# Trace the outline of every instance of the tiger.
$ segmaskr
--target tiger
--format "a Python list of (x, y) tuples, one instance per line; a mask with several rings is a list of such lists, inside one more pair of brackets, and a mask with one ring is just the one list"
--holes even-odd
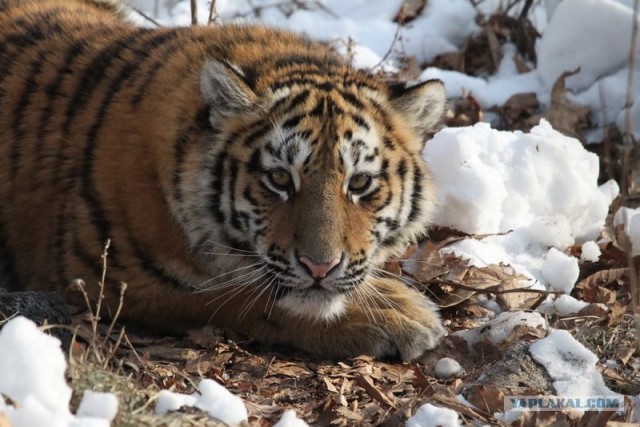
[[(435, 204), (435, 181), (421, 153), (426, 139), (441, 123), (446, 99), (442, 81), (406, 82), (354, 67), (329, 45), (300, 34), (250, 23), (148, 28), (132, 23), (118, 4), (91, 0), (0, 0), (0, 272), (5, 289), (56, 290), (72, 304), (81, 304), (82, 296), (67, 285), (83, 278), (90, 301), (101, 300), (109, 316), (162, 333), (179, 333), (209, 325), (235, 332), (269, 346), (291, 347), (326, 359), (367, 355), (411, 361), (435, 348), (446, 334), (437, 309), (430, 299), (398, 277), (382, 272), (382, 264), (426, 236)], [(107, 259), (102, 258), (106, 242), (110, 242)], [(122, 283), (128, 286), (121, 302)]]

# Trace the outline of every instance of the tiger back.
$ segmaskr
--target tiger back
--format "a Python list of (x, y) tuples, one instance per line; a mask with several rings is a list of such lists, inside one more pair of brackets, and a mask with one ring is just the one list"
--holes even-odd
[(323, 356), (394, 355), (410, 360), (436, 345), (444, 332), (434, 308), (424, 296), (381, 272), (379, 265), (425, 235), (434, 203), (434, 186), (421, 154), (424, 138), (440, 120), (444, 106), (444, 91), (439, 81), (411, 85), (387, 81), (346, 64), (326, 46), (290, 32), (249, 25), (152, 29), (136, 27), (124, 20), (116, 5), (85, 0), (3, 0), (0, 4), (0, 218), (0, 280), (11, 289), (57, 289), (73, 302), (80, 296), (66, 287), (75, 278), (83, 278), (91, 298), (97, 298), (103, 246), (110, 239), (105, 301), (112, 313), (118, 305), (122, 281), (127, 283), (122, 318), (161, 330), (180, 331), (210, 323), (239, 331), (267, 343), (288, 344)]

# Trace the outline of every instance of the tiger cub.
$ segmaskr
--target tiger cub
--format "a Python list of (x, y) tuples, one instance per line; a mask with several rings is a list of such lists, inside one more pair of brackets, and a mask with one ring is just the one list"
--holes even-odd
[(105, 302), (112, 314), (117, 307), (122, 281), (128, 284), (121, 318), (164, 331), (179, 331), (209, 323), (243, 333), (268, 344), (286, 344), (327, 358), (365, 354), (413, 359), (437, 345), (444, 332), (434, 307), (423, 295), (380, 271), (380, 264), (424, 236), (434, 204), (434, 185), (421, 155), (424, 138), (443, 116), (444, 90), (439, 80), (418, 84), (390, 83), (346, 64), (325, 45), (288, 32), (251, 25), (147, 29), (130, 24), (111, 8), (88, 0), (0, 0), (0, 259), (6, 288), (58, 289), (73, 303), (80, 295), (65, 288), (73, 278), (84, 278), (91, 298), (97, 298), (103, 246), (110, 238)]

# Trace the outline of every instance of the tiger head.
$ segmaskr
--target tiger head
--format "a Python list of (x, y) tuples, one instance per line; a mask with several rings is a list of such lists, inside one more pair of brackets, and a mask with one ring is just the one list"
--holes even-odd
[(200, 77), (200, 91), (207, 104), (211, 131), (200, 155), (200, 166), (190, 181), (192, 198), (197, 207), (189, 216), (187, 228), (192, 242), (216, 253), (211, 263), (232, 262), (232, 256), (221, 261), (220, 252), (224, 250), (236, 255), (250, 254), (245, 266), (238, 269), (247, 281), (276, 288), (280, 306), (302, 316), (329, 319), (341, 313), (352, 290), (365, 284), (381, 263), (391, 256), (401, 254), (409, 244), (424, 236), (434, 205), (434, 188), (431, 175), (421, 156), (424, 138), (442, 118), (445, 99), (444, 86), (437, 80), (409, 86), (400, 83), (390, 84), (362, 71), (355, 70), (330, 57), (310, 63), (291, 63), (256, 77), (255, 70), (225, 61), (208, 61)]

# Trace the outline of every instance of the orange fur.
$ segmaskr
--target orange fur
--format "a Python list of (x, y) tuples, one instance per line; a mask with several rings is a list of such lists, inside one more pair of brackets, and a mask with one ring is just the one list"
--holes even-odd
[[(95, 299), (102, 247), (108, 238), (112, 241), (105, 302), (112, 309), (117, 304), (120, 281), (129, 284), (122, 317), (158, 329), (178, 331), (210, 322), (248, 334), (265, 342), (290, 344), (324, 356), (397, 354), (404, 359), (413, 359), (437, 344), (443, 332), (437, 315), (426, 298), (392, 278), (376, 278), (375, 266), (425, 234), (433, 204), (433, 183), (421, 157), (422, 139), (442, 115), (444, 94), (439, 81), (409, 87), (390, 83), (346, 65), (324, 45), (290, 33), (258, 26), (199, 27), (176, 29), (141, 29), (124, 22), (112, 6), (80, 0), (5, 0), (0, 3), (0, 171), (0, 270), (7, 286), (64, 290), (72, 278), (83, 277)], [(341, 261), (323, 279), (308, 269), (302, 258), (321, 265)], [(276, 170), (292, 179), (288, 188), (280, 188), (268, 178)], [(350, 186), (358, 174), (365, 190)], [(66, 297), (72, 300), (78, 296), (65, 290)]]

